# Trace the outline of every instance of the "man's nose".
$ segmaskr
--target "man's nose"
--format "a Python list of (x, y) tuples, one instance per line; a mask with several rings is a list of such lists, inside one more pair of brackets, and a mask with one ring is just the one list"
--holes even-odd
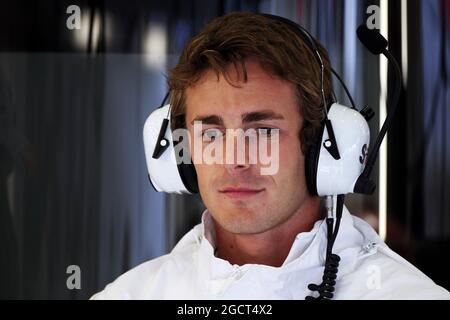
[(246, 163), (247, 164), (225, 164), (225, 166), (230, 175), (234, 175), (242, 173), (246, 171), (250, 168), (250, 164)]
[(248, 170), (252, 164), (256, 164), (255, 159), (254, 160), (255, 155), (251, 154), (253, 148), (250, 147), (250, 139), (246, 138), (245, 137), (242, 132), (237, 132), (234, 134), (228, 135), (225, 139), (232, 139), (232, 141), (227, 141), (227, 145), (232, 143), (232, 149), (228, 146), (225, 151), (226, 155), (225, 164), (226, 169), (228, 170), (230, 174), (234, 174)]

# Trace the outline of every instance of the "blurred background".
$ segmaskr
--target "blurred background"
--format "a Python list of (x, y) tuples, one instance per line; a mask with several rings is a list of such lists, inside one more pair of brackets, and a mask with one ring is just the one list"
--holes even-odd
[[(346, 203), (350, 211), (371, 223), (392, 248), (414, 264), (440, 285), (450, 290), (450, 277), (447, 270), (450, 258), (450, 64), (450, 0), (444, 0), (272, 0), (120, 1), (54, 0), (42, 1), (6, 0), (0, 12), (0, 298), (19, 299), (86, 299), (124, 272), (145, 261), (169, 252), (182, 235), (199, 222), (204, 207), (199, 196), (166, 195), (154, 192), (148, 181), (142, 138), (143, 122), (166, 94), (166, 71), (175, 65), (185, 43), (213, 18), (234, 11), (264, 12), (284, 16), (302, 24), (327, 47), (334, 67), (344, 79), (359, 109), (369, 105), (377, 114), (371, 121), (372, 139), (377, 136), (392, 78), (384, 60), (372, 55), (360, 45), (355, 33), (357, 26), (371, 20), (390, 41), (390, 48), (400, 63), (404, 76), (401, 104), (381, 154), (375, 174), (379, 186), (372, 197), (348, 196)], [(67, 286), (67, 268), (72, 265), (80, 266), (82, 288), (71, 290)], [(73, 14), (77, 12), (72, 5), (79, 7), (80, 27), (73, 30)], [(340, 102), (348, 103), (341, 88), (334, 83)]]

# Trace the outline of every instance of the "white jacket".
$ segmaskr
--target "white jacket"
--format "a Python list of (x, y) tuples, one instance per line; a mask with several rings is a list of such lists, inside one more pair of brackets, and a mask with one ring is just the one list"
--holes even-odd
[[(197, 225), (180, 240), (171, 253), (144, 263), (122, 275), (100, 292), (94, 295), (91, 299), (271, 299), (303, 299), (312, 292), (307, 288), (309, 283), (320, 284), (323, 273), (326, 247), (326, 225), (323, 220), (317, 221), (311, 231), (298, 234), (287, 258), (281, 267), (253, 264), (238, 266), (216, 257), (213, 252), (214, 238), (213, 222), (209, 212), (206, 209), (202, 216), (202, 223)], [(394, 252), (381, 240), (372, 227), (362, 220), (351, 215), (344, 206), (341, 226), (333, 250), (341, 258), (338, 274), (334, 299), (450, 299), (450, 293), (438, 285), (411, 264)]]

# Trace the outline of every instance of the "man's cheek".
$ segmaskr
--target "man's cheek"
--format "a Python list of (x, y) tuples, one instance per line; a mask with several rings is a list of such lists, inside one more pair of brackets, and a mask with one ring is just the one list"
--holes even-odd
[(303, 154), (299, 153), (293, 152), (294, 148), (285, 148), (280, 151), (279, 164), (279, 171), (282, 176), (287, 174), (287, 178), (291, 178), (297, 180), (303, 175), (304, 177), (304, 158)]
[(263, 147), (260, 146), (258, 154), (259, 158), (259, 164), (260, 174), (264, 176), (270, 175), (274, 175), (278, 173), (280, 166), (280, 157), (281, 159), (280, 146), (279, 141), (269, 140), (265, 142), (268, 144), (263, 144)]
[(214, 174), (217, 174), (217, 169), (214, 169), (214, 165), (200, 164), (195, 165), (195, 166), (197, 174), (197, 178), (200, 185), (204, 190), (205, 193), (211, 192), (213, 190), (214, 184), (213, 186), (214, 180)]

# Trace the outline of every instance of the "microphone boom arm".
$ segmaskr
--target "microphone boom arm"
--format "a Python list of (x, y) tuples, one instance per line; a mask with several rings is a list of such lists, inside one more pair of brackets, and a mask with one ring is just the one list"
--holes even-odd
[(376, 141), (373, 146), (371, 151), (369, 153), (366, 166), (362, 173), (355, 184), (354, 192), (364, 194), (371, 194), (375, 191), (376, 185), (370, 178), (373, 169), (376, 161), (381, 144), (385, 136), (387, 131), (391, 124), (398, 106), (401, 91), (402, 77), (402, 73), (397, 61), (390, 51), (385, 48), (382, 53), (388, 60), (394, 68), (395, 84), (393, 93), (387, 105), (388, 107), (388, 114), (380, 131)]

